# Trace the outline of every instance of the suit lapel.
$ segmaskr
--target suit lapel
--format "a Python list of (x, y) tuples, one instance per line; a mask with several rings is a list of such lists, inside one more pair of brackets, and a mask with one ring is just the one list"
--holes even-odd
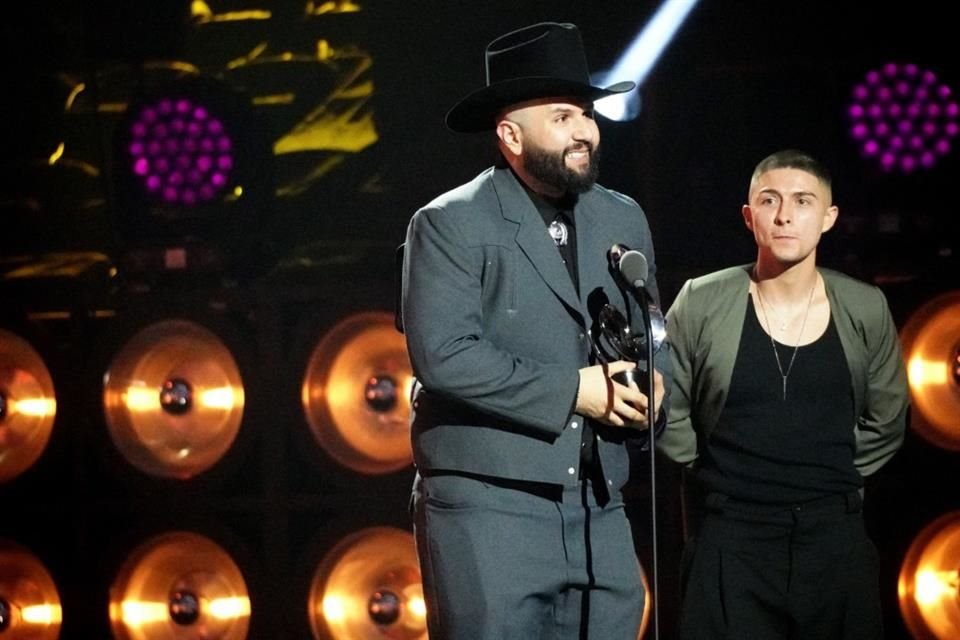
[[(499, 199), (503, 217), (518, 224), (516, 240), (518, 245), (544, 281), (567, 306), (582, 316), (581, 308), (574, 285), (551, 238), (547, 232), (541, 216), (527, 194), (509, 169), (494, 171), (493, 183)], [(580, 230), (578, 226), (578, 243)]]
[[(601, 224), (600, 217), (603, 213), (597, 211), (593, 205), (596, 201), (591, 191), (581, 195), (575, 212), (577, 231), (577, 258), (580, 277), (580, 290), (585, 300), (595, 288), (605, 286), (609, 274), (606, 269), (608, 253), (614, 242), (622, 242), (601, 231), (608, 228)], [(598, 272), (596, 265), (603, 265), (603, 270)]]

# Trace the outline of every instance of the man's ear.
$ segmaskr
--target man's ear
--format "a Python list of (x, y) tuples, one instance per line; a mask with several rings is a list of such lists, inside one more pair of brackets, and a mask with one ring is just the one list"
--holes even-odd
[(825, 233), (833, 227), (838, 217), (839, 211), (837, 206), (834, 205), (827, 208), (823, 221), (821, 233)]
[(752, 210), (750, 206), (746, 204), (742, 206), (742, 215), (746, 226), (749, 230), (753, 231), (753, 223)]
[(522, 132), (520, 126), (516, 123), (502, 117), (497, 123), (496, 128), (496, 134), (505, 150), (509, 151), (512, 155), (517, 156), (522, 152)]

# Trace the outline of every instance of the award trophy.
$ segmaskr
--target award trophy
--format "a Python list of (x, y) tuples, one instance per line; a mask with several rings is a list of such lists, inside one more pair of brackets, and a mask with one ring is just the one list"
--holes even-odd
[[(635, 382), (640, 390), (646, 391), (648, 363), (646, 335), (638, 335), (634, 333), (625, 317), (617, 308), (610, 304), (605, 304), (600, 310), (598, 318), (599, 332), (594, 341), (600, 358), (607, 363), (617, 360), (624, 360), (636, 363), (637, 368), (616, 374), (612, 377), (620, 384), (628, 385), (630, 381)], [(659, 308), (651, 301), (646, 307), (650, 318), (653, 354), (658, 352), (666, 336), (665, 320)]]

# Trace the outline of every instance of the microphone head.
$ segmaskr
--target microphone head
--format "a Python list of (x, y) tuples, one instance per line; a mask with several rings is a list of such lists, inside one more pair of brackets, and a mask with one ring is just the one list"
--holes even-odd
[(622, 256), (630, 248), (624, 245), (618, 243), (612, 245), (608, 252), (608, 258), (610, 266), (614, 271), (619, 271), (619, 262)]
[(636, 250), (628, 250), (623, 253), (620, 258), (618, 264), (618, 269), (623, 277), (631, 286), (640, 287), (644, 285), (648, 277), (648, 264), (644, 255), (640, 252)]

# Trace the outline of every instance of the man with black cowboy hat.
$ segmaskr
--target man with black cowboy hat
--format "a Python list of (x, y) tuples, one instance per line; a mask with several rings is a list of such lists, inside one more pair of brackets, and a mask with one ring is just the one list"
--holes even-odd
[(415, 527), (431, 640), (636, 639), (645, 596), (621, 493), (630, 471), (625, 441), (632, 436), (645, 439), (651, 413), (662, 425), (669, 352), (661, 348), (656, 358), (654, 401), (633, 385), (618, 384), (611, 376), (637, 366), (632, 362), (598, 363), (590, 334), (598, 307), (606, 303), (626, 310), (635, 334), (643, 334), (639, 305), (620, 286), (607, 254), (617, 243), (642, 252), (651, 268), (648, 286), (657, 297), (652, 239), (644, 213), (631, 198), (596, 185), (599, 136), (592, 101), (634, 88), (632, 81), (601, 89), (591, 84), (579, 31), (571, 24), (541, 23), (508, 33), (486, 46), (487, 85), (464, 98), (446, 115), (447, 126), (458, 132), (495, 131), (502, 162), (433, 201), (414, 214), (407, 232), (402, 283), (402, 320), (417, 384), (411, 435), (418, 473), (413, 492)]

